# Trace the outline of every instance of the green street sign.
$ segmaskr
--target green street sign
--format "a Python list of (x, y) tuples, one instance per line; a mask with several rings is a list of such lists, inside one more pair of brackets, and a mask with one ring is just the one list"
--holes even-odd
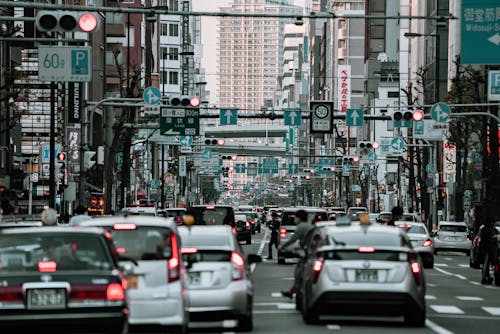
[(297, 174), (299, 172), (299, 168), (298, 164), (288, 164), (288, 173), (291, 174)]
[(245, 173), (246, 169), (246, 165), (244, 164), (235, 164), (235, 173)]
[(284, 125), (289, 126), (300, 126), (302, 121), (302, 115), (299, 109), (285, 109), (284, 112)]
[(275, 174), (279, 173), (279, 162), (277, 158), (265, 158), (263, 159), (262, 168), (262, 172), (264, 173), (271, 174)]
[(364, 116), (363, 109), (347, 109), (346, 112), (346, 125), (350, 127), (359, 127), (363, 126), (364, 118)]
[(461, 31), (461, 64), (470, 64), (493, 65), (500, 64), (500, 25), (499, 4), (498, 0), (462, 0)]
[(160, 134), (170, 136), (199, 136), (199, 110), (186, 108), (187, 109), (182, 109), (162, 108), (160, 118)]
[(237, 109), (220, 109), (220, 125), (236, 125), (237, 123)]

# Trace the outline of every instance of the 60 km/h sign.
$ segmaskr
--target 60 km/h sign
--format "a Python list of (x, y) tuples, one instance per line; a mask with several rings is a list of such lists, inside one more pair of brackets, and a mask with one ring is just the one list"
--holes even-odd
[(92, 75), (92, 66), (91, 47), (63, 46), (38, 46), (38, 80), (45, 82), (87, 82), (91, 81)]

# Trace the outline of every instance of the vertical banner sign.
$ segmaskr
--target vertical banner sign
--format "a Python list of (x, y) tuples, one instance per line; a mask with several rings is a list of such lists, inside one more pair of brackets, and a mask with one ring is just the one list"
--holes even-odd
[(81, 129), (76, 127), (67, 127), (66, 132), (67, 130), (67, 135), (68, 155), (67, 160), (71, 162), (72, 163), (79, 163), (80, 159), (80, 152), (81, 136), (80, 138), (81, 133)]
[(337, 97), (338, 109), (339, 111), (345, 113), (347, 109), (351, 107), (351, 65), (338, 65), (338, 87), (337, 91), (338, 91)]
[(179, 156), (179, 176), (183, 177), (187, 176), (187, 161), (186, 156)]
[(81, 108), (82, 102), (82, 84), (78, 82), (68, 82), (68, 124), (75, 123), (80, 123)]

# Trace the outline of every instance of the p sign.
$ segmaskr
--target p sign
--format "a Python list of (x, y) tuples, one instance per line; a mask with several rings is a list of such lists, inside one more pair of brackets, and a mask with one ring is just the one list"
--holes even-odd
[(88, 75), (89, 73), (89, 54), (88, 50), (72, 50), (71, 52), (72, 68), (72, 74), (75, 75)]
[(488, 100), (491, 101), (500, 101), (500, 71), (495, 71), (491, 70), (489, 71), (488, 80)]

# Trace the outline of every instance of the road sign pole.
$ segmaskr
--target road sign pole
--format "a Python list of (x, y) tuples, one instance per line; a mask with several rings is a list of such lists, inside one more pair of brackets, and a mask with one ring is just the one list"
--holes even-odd
[(56, 83), (52, 81), (50, 84), (50, 139), (49, 146), (50, 144), (49, 163), (49, 208), (55, 209), (55, 147), (55, 125), (56, 121), (55, 110), (55, 97)]

